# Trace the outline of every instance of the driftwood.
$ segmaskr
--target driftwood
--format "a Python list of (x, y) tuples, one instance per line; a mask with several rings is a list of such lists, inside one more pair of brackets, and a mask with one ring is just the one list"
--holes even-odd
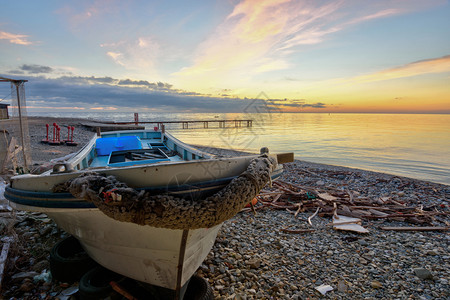
[(2, 289), (2, 283), (4, 271), (8, 255), (10, 247), (11, 241), (9, 238), (5, 238), (4, 241), (3, 247), (0, 256), (0, 292)]
[(314, 229), (303, 229), (293, 230), (285, 228), (283, 228), (279, 230), (283, 232), (296, 234), (305, 233), (313, 232), (316, 230)]
[(132, 295), (120, 285), (117, 283), (113, 281), (111, 281), (110, 284), (113, 290), (115, 291), (124, 297), (129, 300), (137, 300), (137, 298), (136, 298)]
[(315, 212), (314, 214), (309, 217), (308, 218), (308, 223), (312, 226), (313, 226), (311, 221), (312, 219), (313, 218), (317, 215), (320, 209), (320, 207), (318, 207)]
[(388, 196), (373, 198), (366, 197), (357, 191), (352, 191), (344, 184), (342, 187), (306, 186), (280, 180), (275, 180), (271, 189), (266, 187), (257, 197), (258, 202), (255, 206), (255, 210), (262, 209), (268, 209), (285, 210), (297, 217), (300, 212), (308, 212), (315, 213), (307, 219), (308, 223), (312, 226), (311, 220), (314, 216), (318, 215), (322, 217), (332, 217), (334, 213), (347, 217), (360, 218), (366, 220), (373, 220), (378, 222), (391, 221), (407, 222), (424, 226), (440, 223), (445, 226), (450, 226), (446, 216), (450, 215), (447, 205), (429, 205), (426, 207), (406, 202), (407, 198), (401, 199), (392, 196)]
[(430, 226), (426, 227), (379, 227), (383, 230), (402, 231), (448, 231), (450, 228), (450, 227), (437, 227)]

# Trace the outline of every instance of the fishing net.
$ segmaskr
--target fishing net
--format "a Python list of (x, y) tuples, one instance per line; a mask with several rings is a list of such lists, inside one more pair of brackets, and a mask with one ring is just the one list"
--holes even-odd
[(88, 172), (63, 184), (54, 187), (54, 192), (69, 192), (76, 197), (93, 203), (106, 215), (119, 221), (130, 222), (142, 225), (149, 225), (153, 227), (176, 229), (188, 229), (209, 228), (223, 222), (232, 217), (254, 198), (271, 179), (270, 174), (275, 168), (277, 163), (274, 159), (262, 154), (260, 157), (253, 159), (245, 171), (231, 181), (228, 185), (218, 192), (208, 197), (201, 199), (185, 199), (166, 194), (158, 195), (152, 195), (144, 190), (139, 191), (129, 187), (112, 176), (107, 176), (93, 172)]
[(10, 170), (16, 173), (25, 173), (29, 171), (32, 162), (31, 159), (31, 152), (30, 139), (26, 109), (27, 105), (26, 103), (24, 81), (16, 80), (2, 79), (1, 81), (11, 81), (11, 104), (8, 115), (9, 119), (2, 121), (3, 126), (0, 129), (0, 141), (2, 152), (0, 155), (0, 173), (5, 172)]

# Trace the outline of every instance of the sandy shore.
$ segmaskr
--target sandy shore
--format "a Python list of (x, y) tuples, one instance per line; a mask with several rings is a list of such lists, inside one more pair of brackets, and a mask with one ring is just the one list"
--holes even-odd
[[(314, 299), (323, 297), (333, 299), (448, 299), (450, 295), (450, 240), (447, 231), (424, 231), (400, 232), (382, 230), (385, 226), (449, 227), (450, 186), (386, 174), (296, 160), (284, 166), (286, 171), (280, 180), (281, 186), (266, 187), (266, 191), (282, 192), (277, 200), (273, 198), (264, 198), (256, 205), (256, 214), (248, 210), (225, 222), (212, 250), (197, 273), (208, 279), (213, 288), (215, 299)], [(46, 254), (53, 242), (61, 237), (61, 232), (44, 217), (38, 217), (20, 213), (14, 224), (16, 230), (18, 255), (14, 258), (20, 260), (20, 268), (10, 268), (4, 281), (2, 294), (6, 297), (16, 297), (20, 299), (35, 299), (36, 295), (55, 297), (69, 286), (56, 282), (26, 281), (26, 277), (13, 277), (19, 273), (30, 272), (45, 273)], [(87, 142), (94, 133), (83, 125), (83, 120), (77, 119), (29, 118), (29, 127), (34, 163), (39, 164), (74, 152)], [(351, 214), (371, 214), (370, 209), (375, 209), (379, 214), (390, 210), (391, 217), (362, 218), (362, 225), (370, 231), (366, 234), (336, 231), (329, 224), (333, 202), (341, 212), (347, 207)], [(75, 126), (74, 140), (80, 143), (78, 147), (44, 145), (39, 142), (45, 135), (45, 124), (57, 123), (62, 127)], [(237, 155), (224, 149), (205, 149), (219, 155)], [(322, 296), (316, 288), (324, 285), (334, 289)], [(314, 191), (315, 199), (304, 198), (308, 191)], [(311, 221), (307, 220), (319, 208), (321, 213)], [(398, 214), (407, 210), (408, 214), (403, 217)], [(33, 218), (32, 224), (26, 223), (27, 218)], [(37, 254), (32, 249), (41, 249)]]

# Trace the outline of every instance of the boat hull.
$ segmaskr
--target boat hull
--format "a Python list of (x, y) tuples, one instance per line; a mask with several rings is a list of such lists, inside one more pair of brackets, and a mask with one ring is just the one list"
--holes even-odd
[(44, 212), (57, 223), (59, 227), (77, 238), (91, 258), (110, 270), (131, 278), (154, 285), (174, 290), (184, 285), (205, 259), (213, 245), (218, 232), (222, 224), (217, 225), (211, 228), (184, 230), (157, 228), (146, 225), (138, 225), (134, 223), (116, 221), (95, 208), (76, 209), (52, 208), (39, 208), (21, 205), (11, 202), (15, 209)]

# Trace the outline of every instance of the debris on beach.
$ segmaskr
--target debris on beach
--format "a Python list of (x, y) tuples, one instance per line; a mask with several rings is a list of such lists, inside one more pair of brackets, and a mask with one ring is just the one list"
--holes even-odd
[(365, 228), (361, 226), (361, 224), (362, 220), (358, 218), (354, 218), (345, 216), (333, 215), (332, 223), (333, 227), (333, 229), (339, 230), (352, 231), (362, 233), (367, 233), (370, 231)]
[[(350, 230), (362, 233), (369, 232), (362, 226), (362, 221), (379, 224), (389, 221), (409, 223), (418, 226), (402, 229), (406, 231), (436, 230), (441, 231), (448, 230), (450, 225), (447, 218), (450, 213), (450, 205), (442, 203), (438, 204), (431, 202), (427, 205), (419, 204), (415, 201), (409, 202), (404, 191), (396, 192), (386, 196), (372, 197), (363, 196), (363, 187), (359, 190), (350, 190), (346, 183), (339, 186), (326, 186), (323, 180), (316, 181), (316, 185), (301, 185), (290, 181), (278, 180), (273, 182), (273, 186), (262, 190), (257, 197), (258, 203), (253, 203), (252, 208), (244, 208), (243, 211), (257, 211), (263, 209), (285, 210), (297, 217), (298, 213), (307, 212), (313, 213), (307, 219), (308, 224), (313, 227), (312, 219), (317, 215), (321, 217), (332, 217), (332, 228), (339, 230)], [(403, 187), (410, 185), (415, 188), (415, 182), (401, 182)], [(283, 232), (299, 233), (297, 230), (283, 228)], [(381, 228), (385, 230), (402, 230), (401, 227), (397, 228), (387, 227)], [(422, 195), (427, 191), (426, 187), (421, 187)], [(376, 178), (375, 185), (383, 180)]]
[(318, 291), (323, 295), (324, 295), (328, 292), (333, 290), (333, 287), (329, 286), (331, 285), (326, 285), (325, 284), (321, 285), (314, 288)]

